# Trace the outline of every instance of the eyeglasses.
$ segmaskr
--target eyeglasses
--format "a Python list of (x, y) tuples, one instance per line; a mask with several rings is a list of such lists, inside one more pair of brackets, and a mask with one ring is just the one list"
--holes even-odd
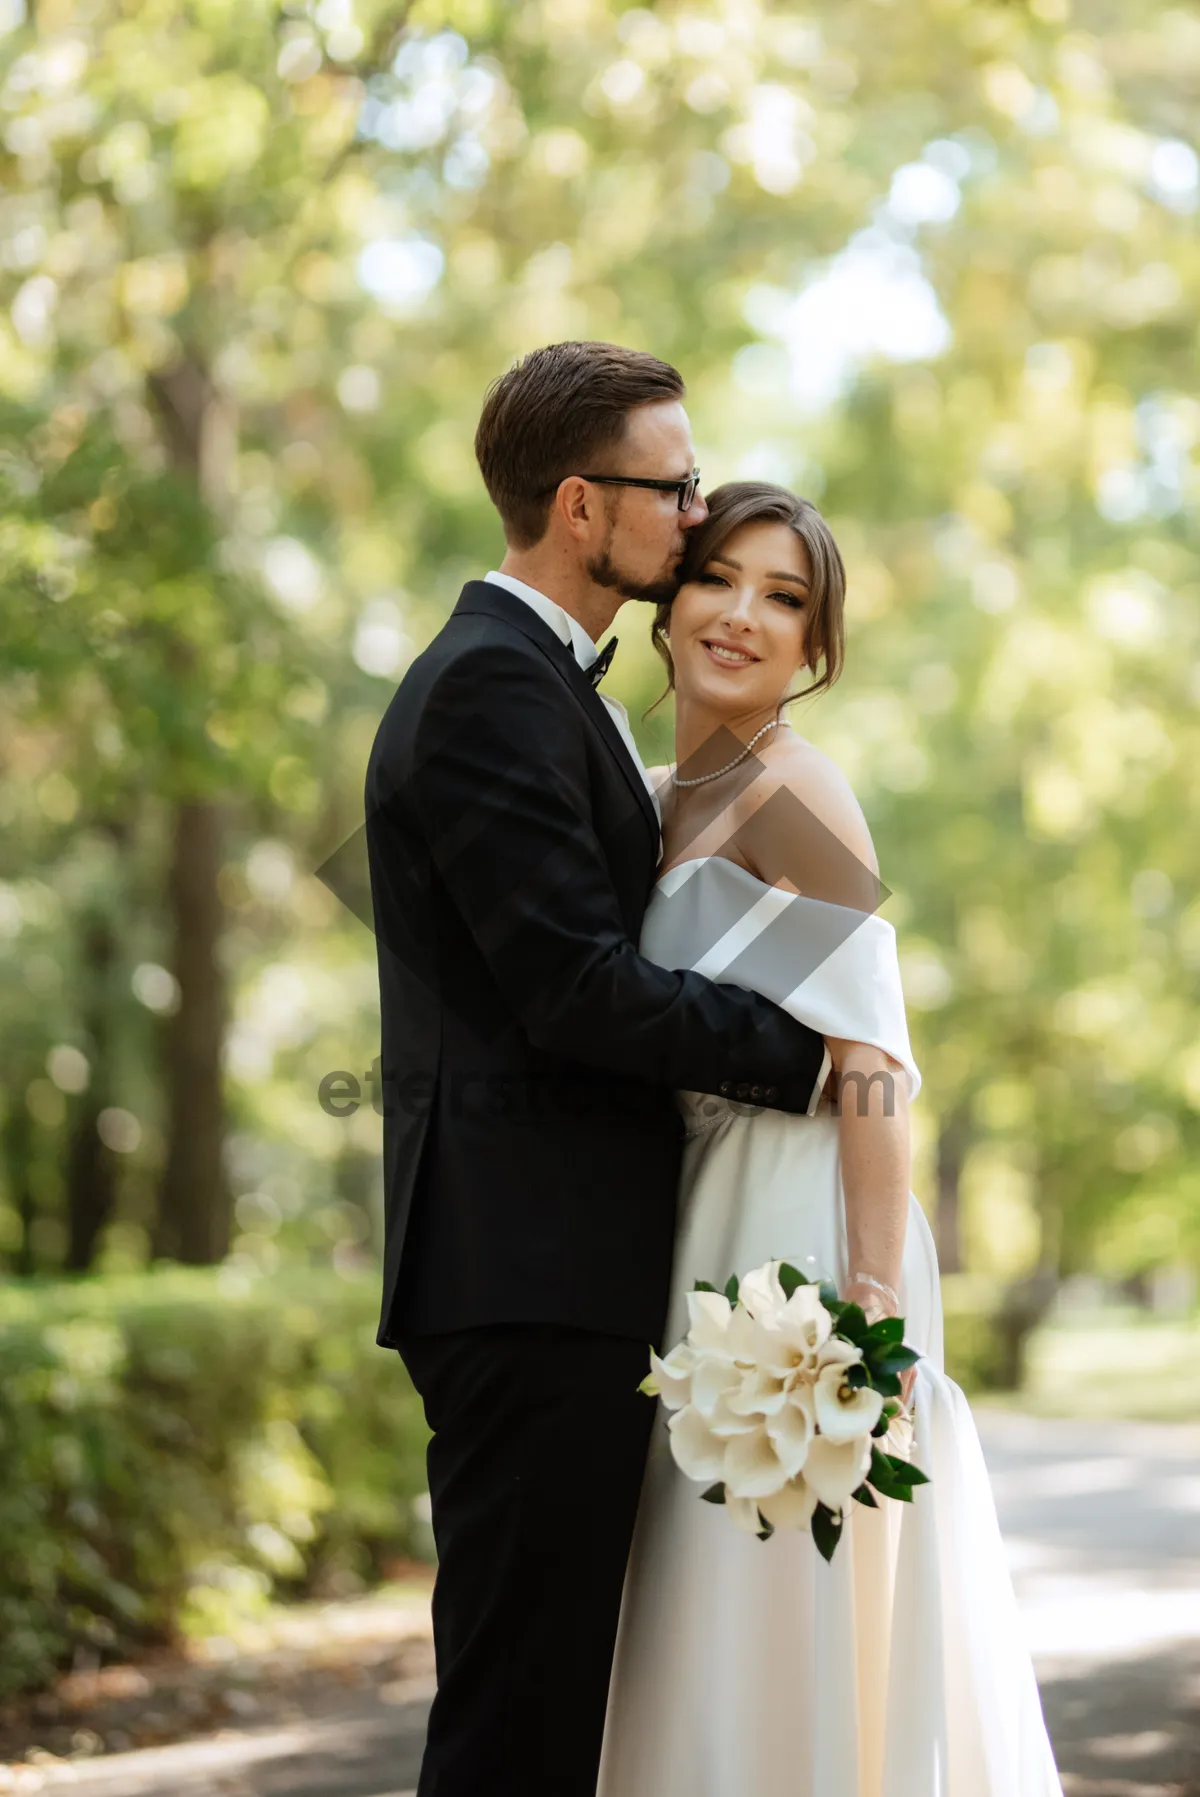
[[(680, 480), (589, 475), (577, 477), (594, 483), (641, 488), (665, 492), (676, 492), (678, 511), (685, 512), (692, 506), (700, 481), (700, 469), (694, 468), (691, 475)], [(555, 491), (560, 482), (545, 490), (546, 492)]]

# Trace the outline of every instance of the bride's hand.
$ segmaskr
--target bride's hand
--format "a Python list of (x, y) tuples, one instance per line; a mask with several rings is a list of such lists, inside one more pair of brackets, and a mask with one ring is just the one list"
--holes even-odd
[[(847, 1283), (842, 1295), (846, 1301), (857, 1303), (865, 1314), (868, 1324), (898, 1314), (898, 1308), (886, 1294), (880, 1292), (875, 1285), (856, 1279)], [(910, 1407), (916, 1372), (915, 1365), (901, 1374), (901, 1397), (906, 1409)]]
[(864, 1312), (869, 1324), (897, 1314), (897, 1306), (888, 1295), (880, 1291), (877, 1286), (864, 1280), (854, 1279), (847, 1283), (842, 1294), (844, 1301), (857, 1303)]

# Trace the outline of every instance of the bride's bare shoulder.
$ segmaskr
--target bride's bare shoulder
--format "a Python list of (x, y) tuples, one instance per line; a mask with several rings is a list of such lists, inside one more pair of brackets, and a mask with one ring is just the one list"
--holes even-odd
[[(867, 822), (849, 779), (831, 756), (791, 730), (781, 733), (763, 757), (763, 773), (745, 789), (738, 804), (740, 827), (754, 845), (755, 858), (792, 857), (787, 849), (811, 852), (826, 831), (849, 850), (858, 864), (878, 876), (878, 861)], [(779, 801), (782, 794), (789, 794), (800, 803), (794, 807)], [(798, 880), (800, 890), (812, 889)]]

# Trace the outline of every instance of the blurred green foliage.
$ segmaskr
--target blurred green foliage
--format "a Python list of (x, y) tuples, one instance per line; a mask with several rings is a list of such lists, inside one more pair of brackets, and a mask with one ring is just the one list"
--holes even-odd
[(984, 1277), (958, 1274), (943, 1280), (944, 1355), (946, 1372), (970, 1395), (1004, 1388), (1001, 1345), (996, 1319), (1003, 1297), (1002, 1282)]
[(374, 1285), (302, 1274), (241, 1290), (226, 1272), (170, 1270), (148, 1276), (8, 1290), (0, 1317), (0, 1505), (0, 1695), (40, 1684), (64, 1664), (91, 1663), (191, 1630), (213, 1635), (278, 1593), (320, 1586), (341, 1591), (379, 1575), (388, 1558), (417, 1544), (411, 1500), (425, 1489), (423, 1414), (397, 1356), (374, 1347)]

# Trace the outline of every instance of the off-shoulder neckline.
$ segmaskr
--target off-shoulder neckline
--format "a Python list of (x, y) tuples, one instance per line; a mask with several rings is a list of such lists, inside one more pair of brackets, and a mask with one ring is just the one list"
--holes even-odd
[[(798, 901), (830, 911), (852, 911), (864, 920), (873, 918), (891, 928), (890, 922), (879, 915), (879, 911), (864, 911), (860, 908), (840, 905), (835, 901), (818, 898), (809, 894), (789, 892), (768, 882), (728, 856), (716, 853), (706, 856), (694, 856), (674, 864), (656, 878), (653, 893), (661, 892), (667, 882), (694, 869), (713, 863), (722, 863), (761, 889), (764, 894), (777, 894), (781, 901)], [(684, 882), (681, 878), (674, 887), (676, 891)]]

